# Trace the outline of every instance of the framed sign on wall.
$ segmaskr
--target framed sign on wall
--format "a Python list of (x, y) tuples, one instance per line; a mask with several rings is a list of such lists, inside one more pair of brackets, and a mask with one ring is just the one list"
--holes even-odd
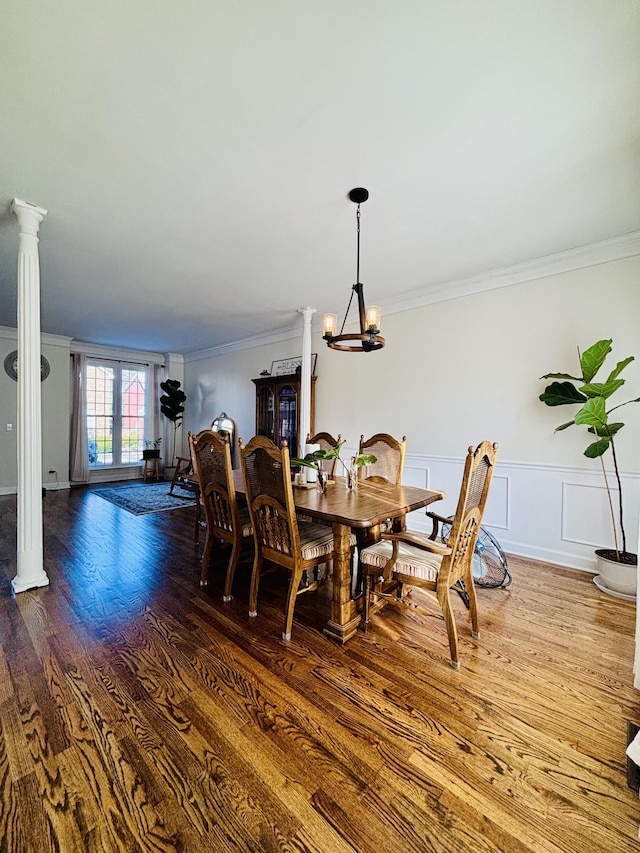
[[(301, 366), (302, 360), (302, 356), (292, 357), (292, 358), (277, 360), (272, 362), (271, 371), (271, 376), (276, 376), (289, 375), (295, 373)], [(317, 357), (317, 353), (311, 354), (311, 374), (314, 375), (316, 366)]]

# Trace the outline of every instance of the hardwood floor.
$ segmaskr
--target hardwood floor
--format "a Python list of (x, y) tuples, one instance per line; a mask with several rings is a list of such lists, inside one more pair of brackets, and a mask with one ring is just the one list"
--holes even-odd
[(321, 633), (329, 611), (328, 588), (298, 598), (291, 643), (280, 641), (285, 586), (282, 576), (273, 573), (262, 580), (258, 619), (248, 620), (248, 565), (239, 567), (232, 603), (221, 603), (223, 573), (212, 569), (210, 589), (199, 590), (199, 557), (193, 546), (193, 508), (136, 517), (101, 499), (88, 488), (48, 493), (44, 500), (46, 569), (51, 586), (12, 596), (9, 582), (15, 575), (15, 497), (0, 497), (0, 850), (8, 853), (144, 851), (290, 851), (388, 853), (403, 851), (538, 853), (622, 853), (637, 850), (640, 800), (626, 785), (626, 720), (640, 721), (639, 694), (631, 687), (635, 605), (600, 593), (587, 574), (510, 558), (513, 585), (507, 590), (479, 590), (481, 639), (473, 642), (462, 603), (455, 596), (460, 638), (461, 670), (449, 668), (445, 625), (436, 607), (423, 611), (387, 609), (372, 618), (370, 630), (341, 647)]

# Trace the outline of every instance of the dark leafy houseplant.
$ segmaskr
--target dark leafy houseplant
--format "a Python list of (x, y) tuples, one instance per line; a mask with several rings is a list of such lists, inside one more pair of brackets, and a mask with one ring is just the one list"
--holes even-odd
[[(580, 376), (563, 373), (552, 373), (544, 375), (542, 379), (565, 380), (552, 382), (538, 398), (548, 406), (575, 405), (581, 406), (574, 418), (556, 427), (556, 432), (564, 430), (573, 425), (584, 425), (593, 437), (583, 454), (590, 458), (600, 458), (611, 512), (615, 549), (595, 552), (612, 561), (633, 565), (637, 564), (637, 555), (627, 551), (626, 535), (624, 526), (622, 485), (615, 445), (615, 438), (624, 425), (621, 421), (610, 422), (609, 417), (615, 410), (634, 402), (640, 402), (640, 397), (607, 408), (609, 398), (625, 384), (625, 380), (619, 377), (622, 372), (634, 359), (633, 355), (617, 363), (604, 382), (596, 382), (595, 378), (612, 349), (612, 339), (603, 339), (589, 347), (581, 356), (578, 350)], [(613, 466), (618, 487), (618, 523), (621, 536), (621, 549), (619, 545), (612, 497), (602, 457), (610, 447), (612, 456)]]
[(168, 379), (160, 384), (160, 388), (164, 392), (159, 398), (161, 412), (169, 421), (173, 423), (173, 434), (171, 464), (175, 458), (176, 434), (178, 427), (182, 421), (185, 408), (186, 395), (180, 388), (181, 384), (179, 380)]

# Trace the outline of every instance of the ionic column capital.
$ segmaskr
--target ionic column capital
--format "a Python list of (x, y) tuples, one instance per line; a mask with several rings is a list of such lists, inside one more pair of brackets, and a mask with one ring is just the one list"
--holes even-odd
[(303, 314), (303, 320), (305, 324), (310, 324), (313, 315), (316, 311), (316, 309), (312, 307), (307, 306), (302, 308), (297, 309), (298, 313)]
[(40, 224), (48, 213), (46, 209), (14, 197), (11, 208), (18, 220), (22, 232), (37, 236)]

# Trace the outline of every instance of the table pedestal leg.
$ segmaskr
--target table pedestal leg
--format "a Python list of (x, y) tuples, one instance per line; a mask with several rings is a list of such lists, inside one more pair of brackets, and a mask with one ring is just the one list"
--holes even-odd
[(356, 604), (351, 598), (350, 551), (350, 528), (334, 522), (333, 527), (334, 547), (332, 584), (333, 582), (333, 593), (331, 607), (331, 617), (323, 632), (339, 642), (344, 643), (352, 637), (356, 632), (360, 619)]

